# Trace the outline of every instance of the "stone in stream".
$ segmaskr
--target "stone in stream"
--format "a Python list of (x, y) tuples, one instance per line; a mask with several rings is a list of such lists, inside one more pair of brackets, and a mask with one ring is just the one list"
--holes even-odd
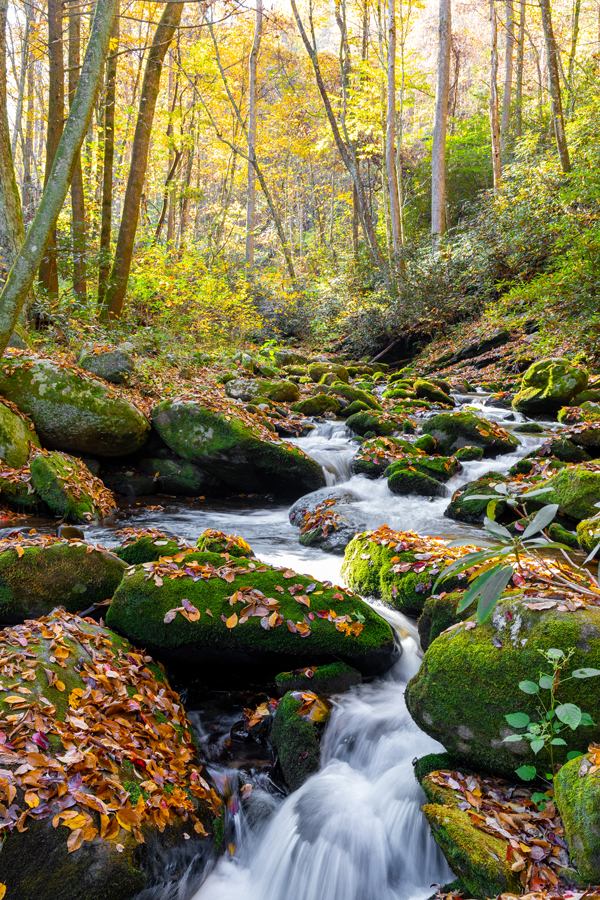
[(277, 402), (293, 402), (299, 399), (299, 387), (292, 382), (283, 380), (273, 380), (257, 378), (233, 378), (225, 384), (226, 395), (236, 400), (253, 401), (260, 397)]
[(333, 694), (343, 693), (362, 683), (362, 675), (355, 669), (340, 661), (319, 666), (308, 667), (280, 673), (275, 678), (277, 693), (281, 696), (289, 691), (312, 691), (321, 696), (329, 696)]
[(259, 418), (243, 411), (212, 408), (199, 398), (162, 401), (153, 411), (153, 425), (166, 444), (179, 456), (194, 463), (217, 477), (231, 489), (244, 492), (272, 493), (278, 496), (296, 497), (323, 486), (325, 481), (321, 467), (299, 449), (286, 442), (277, 440), (264, 426)]
[(576, 532), (579, 545), (584, 552), (588, 554), (592, 552), (600, 543), (600, 514), (596, 514), (594, 517), (582, 520), (577, 526)]
[(548, 358), (537, 361), (530, 366), (523, 376), (520, 389), (513, 401), (513, 408), (528, 415), (555, 413), (562, 407), (568, 405), (573, 398), (586, 388), (590, 375), (584, 368), (564, 358)]
[(3, 834), (0, 856), (0, 883), (7, 886), (7, 898), (67, 900), (128, 900), (150, 884), (153, 861), (188, 837), (191, 849), (182, 866), (189, 864), (191, 855), (212, 855), (211, 833), (223, 806), (197, 761), (190, 726), (179, 696), (171, 689), (162, 670), (145, 653), (94, 622), (62, 611), (0, 632), (0, 731), (11, 736), (2, 746), (2, 778), (0, 782)]
[(192, 549), (185, 541), (169, 536), (157, 529), (140, 529), (128, 527), (116, 532), (116, 536), (122, 540), (121, 544), (114, 548), (114, 553), (129, 566), (157, 560), (161, 557), (168, 557), (173, 556), (182, 551)]
[(192, 551), (130, 568), (114, 596), (106, 617), (107, 624), (136, 643), (152, 649), (160, 658), (177, 663), (189, 673), (208, 673), (217, 678), (222, 669), (255, 675), (262, 670), (281, 671), (283, 667), (342, 660), (365, 674), (376, 674), (386, 671), (397, 657), (398, 650), (392, 629), (368, 604), (351, 592), (254, 560), (197, 551)]
[(271, 741), (277, 753), (278, 760), (286, 785), (290, 791), (296, 790), (313, 774), (319, 769), (321, 736), (330, 715), (331, 706), (313, 691), (288, 691), (280, 701), (274, 717), (271, 733)]
[(464, 446), (476, 446), (482, 448), (486, 457), (490, 457), (514, 451), (520, 444), (516, 437), (496, 423), (467, 410), (457, 412), (439, 413), (426, 420), (422, 427), (423, 432), (431, 435), (436, 439), (441, 452), (450, 453)]
[[(470, 524), (478, 524), (483, 523), (489, 500), (480, 498), (495, 494), (495, 485), (504, 483), (508, 480), (506, 476), (493, 472), (488, 472), (477, 479), (464, 485), (456, 490), (452, 496), (451, 501), (444, 513), (445, 517)], [(502, 515), (506, 505), (502, 499), (499, 493), (496, 509), (497, 517)]]
[(356, 474), (362, 474), (369, 478), (377, 478), (382, 476), (387, 468), (395, 461), (425, 455), (414, 443), (402, 438), (387, 436), (381, 436), (365, 440), (361, 444), (352, 462), (352, 471)]
[(345, 547), (356, 533), (364, 529), (365, 523), (361, 514), (356, 508), (356, 503), (361, 499), (358, 495), (345, 487), (324, 488), (302, 497), (294, 503), (289, 512), (289, 519), (292, 525), (300, 529), (300, 543), (306, 546), (318, 546), (327, 552), (343, 554)]
[(145, 457), (139, 461), (137, 468), (141, 474), (152, 478), (152, 492), (169, 495), (198, 497), (202, 495), (210, 495), (218, 493), (222, 486), (217, 477), (190, 461), (177, 458)]
[(47, 614), (60, 605), (72, 612), (80, 612), (111, 598), (122, 578), (127, 565), (112, 553), (79, 540), (67, 540), (49, 535), (26, 535), (15, 533), (0, 540), (0, 625), (16, 624), (30, 618)]
[(105, 518), (116, 510), (116, 505), (113, 495), (100, 479), (93, 475), (82, 460), (58, 451), (39, 451), (31, 462), (30, 467), (32, 486), (53, 514), (73, 523), (87, 523)]
[(223, 554), (238, 558), (254, 558), (254, 551), (241, 535), (230, 534), (214, 529), (206, 529), (197, 540), (196, 547), (199, 551)]
[(292, 405), (292, 410), (302, 415), (319, 417), (327, 413), (338, 415), (341, 410), (341, 403), (336, 397), (323, 393), (318, 393), (314, 395), (300, 400)]
[(149, 424), (144, 414), (128, 400), (118, 394), (113, 388), (76, 367), (14, 350), (12, 355), (5, 358), (0, 368), (0, 393), (30, 417), (44, 446), (102, 457), (115, 457), (133, 453), (143, 445), (149, 433)]
[(40, 442), (32, 422), (14, 406), (0, 402), (0, 461), (7, 466), (13, 468), (20, 468), (28, 462), (32, 449), (41, 447)]
[[(474, 548), (470, 547), (451, 547), (444, 541), (419, 535), (413, 532), (400, 532), (383, 525), (375, 531), (369, 531), (356, 535), (346, 548), (342, 573), (349, 587), (363, 595), (379, 598), (407, 615), (419, 616), (441, 571), (449, 564)], [(452, 590), (462, 580), (451, 576), (440, 584), (440, 590)]]
[(581, 520), (589, 518), (597, 514), (600, 500), (600, 463), (591, 462), (565, 467), (549, 479), (539, 484), (541, 488), (551, 488), (548, 492), (535, 498), (536, 503), (551, 504), (558, 504), (560, 514), (574, 520)]
[[(418, 726), (443, 744), (449, 752), (477, 769), (509, 775), (522, 764), (536, 764), (536, 758), (526, 741), (506, 743), (503, 739), (516, 731), (506, 723), (505, 715), (521, 711), (537, 721), (538, 696), (522, 693), (518, 688), (519, 682), (530, 679), (544, 669), (539, 652), (554, 648), (574, 653), (569, 664), (569, 671), (584, 667), (600, 668), (600, 608), (592, 606), (561, 612), (557, 607), (545, 608), (507, 597), (499, 602), (490, 621), (476, 626), (473, 619), (461, 622), (438, 636), (428, 647), (420, 670), (407, 687), (406, 700), (409, 711)], [(591, 716), (595, 723), (600, 722), (600, 697), (596, 679), (562, 679), (560, 703), (575, 703)], [(600, 739), (600, 725), (595, 725), (561, 733), (566, 745), (554, 747), (556, 761), (564, 760), (569, 751), (576, 750)], [(469, 685), (477, 685), (476, 690), (467, 689)]]

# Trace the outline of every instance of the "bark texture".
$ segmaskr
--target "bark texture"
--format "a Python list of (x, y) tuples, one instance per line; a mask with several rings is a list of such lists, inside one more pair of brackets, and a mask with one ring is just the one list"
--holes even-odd
[(439, 34), (436, 93), (432, 153), (431, 226), (432, 238), (435, 247), (446, 230), (446, 141), (448, 122), (448, 103), (450, 79), (451, 23), (451, 0), (439, 0), (438, 30)]

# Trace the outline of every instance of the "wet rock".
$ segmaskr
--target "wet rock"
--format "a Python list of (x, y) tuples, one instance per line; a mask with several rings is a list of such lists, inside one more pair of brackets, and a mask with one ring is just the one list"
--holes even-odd
[[(479, 478), (467, 484), (455, 491), (447, 508), (444, 513), (446, 517), (470, 524), (479, 524), (483, 522), (489, 500), (477, 498), (495, 494), (494, 485), (508, 481), (506, 477), (494, 472), (488, 472)], [(501, 516), (506, 506), (498, 494), (498, 502), (496, 508), (497, 516)]]
[(362, 682), (362, 676), (356, 669), (341, 662), (335, 662), (320, 666), (303, 668), (278, 674), (275, 679), (278, 694), (282, 696), (289, 691), (313, 691), (321, 696), (328, 696), (345, 692)]
[(519, 441), (505, 429), (495, 423), (468, 411), (463, 411), (452, 413), (440, 413), (433, 416), (424, 423), (422, 429), (424, 433), (431, 434), (436, 440), (442, 452), (452, 453), (461, 447), (474, 445), (482, 448), (486, 457), (512, 452), (519, 445)]
[(218, 478), (230, 488), (247, 493), (258, 492), (293, 497), (321, 487), (325, 483), (321, 467), (296, 447), (282, 441), (278, 441), (256, 421), (236, 417), (233, 413), (211, 409), (197, 400), (164, 400), (153, 410), (153, 424), (164, 442), (180, 457), (194, 463)]
[(168, 557), (173, 556), (182, 551), (192, 549), (185, 541), (168, 535), (156, 529), (144, 529), (126, 528), (116, 533), (118, 537), (122, 539), (122, 544), (114, 549), (114, 553), (129, 566), (156, 560), (162, 557)]
[(425, 497), (441, 497), (446, 495), (446, 488), (438, 479), (420, 469), (416, 465), (409, 462), (400, 461), (392, 464), (386, 471), (389, 489), (393, 494), (402, 495), (414, 494)]
[(296, 790), (319, 768), (320, 756), (320, 738), (330, 714), (329, 704), (311, 692), (290, 691), (283, 696), (274, 717), (271, 738), (285, 782), (290, 791)]
[(582, 550), (588, 554), (592, 552), (600, 542), (600, 516), (597, 515), (592, 518), (582, 520), (577, 526), (576, 532), (579, 544)]
[(343, 487), (337, 488), (333, 487), (319, 490), (300, 498), (290, 509), (289, 516), (291, 524), (300, 529), (300, 543), (306, 546), (319, 546), (328, 552), (343, 554), (346, 546), (356, 533), (364, 529), (365, 522), (361, 514), (356, 508), (356, 503), (361, 499), (358, 495)]
[(262, 670), (280, 671), (288, 664), (329, 662), (340, 659), (368, 674), (386, 671), (396, 658), (397, 650), (392, 630), (386, 622), (357, 596), (284, 569), (278, 569), (256, 561), (194, 551), (174, 558), (131, 568), (114, 596), (106, 618), (108, 625), (141, 645), (153, 648), (157, 655), (185, 666), (187, 672), (209, 672), (215, 664), (255, 675)]
[(293, 402), (299, 399), (299, 387), (291, 381), (262, 379), (260, 378), (250, 379), (235, 378), (227, 382), (225, 389), (227, 395), (232, 398), (244, 401), (252, 401), (258, 398), (264, 398), (277, 402)]
[(200, 536), (196, 542), (196, 546), (199, 551), (224, 554), (237, 558), (253, 558), (254, 554), (251, 547), (241, 535), (230, 534), (214, 529), (206, 529)]
[(293, 411), (303, 415), (319, 417), (329, 413), (336, 415), (341, 411), (341, 406), (340, 402), (336, 397), (323, 393), (319, 393), (299, 401), (292, 406)]
[(586, 387), (589, 377), (586, 370), (564, 358), (550, 358), (536, 361), (524, 374), (519, 391), (512, 402), (516, 410), (528, 414), (556, 413), (562, 406), (568, 405), (570, 401)]
[(546, 481), (541, 483), (540, 487), (547, 487), (552, 489), (535, 500), (548, 504), (555, 503), (559, 505), (559, 514), (578, 521), (592, 517), (597, 514), (597, 505), (600, 500), (600, 467), (595, 463), (585, 464), (564, 467), (555, 475)]
[(153, 483), (152, 492), (169, 495), (198, 497), (204, 495), (211, 495), (217, 493), (222, 486), (216, 476), (207, 472), (188, 460), (156, 457), (145, 457), (138, 463), (138, 470), (141, 474), (152, 478)]
[(29, 354), (22, 353), (5, 359), (0, 369), (0, 393), (14, 403), (30, 417), (43, 444), (47, 447), (104, 457), (122, 456), (137, 451), (148, 438), (149, 424), (145, 416), (130, 402), (116, 393), (114, 389), (79, 369)]

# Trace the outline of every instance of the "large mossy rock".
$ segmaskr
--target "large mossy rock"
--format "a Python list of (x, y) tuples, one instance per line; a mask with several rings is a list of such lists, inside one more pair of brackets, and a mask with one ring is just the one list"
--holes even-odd
[(578, 542), (582, 550), (589, 554), (600, 544), (600, 514), (595, 517), (583, 520), (578, 524), (576, 529)]
[[(537, 679), (544, 666), (539, 651), (558, 647), (566, 652), (573, 648), (572, 668), (588, 667), (600, 668), (600, 608), (594, 607), (565, 612), (554, 609), (532, 609), (515, 599), (504, 599), (498, 604), (490, 623), (475, 626), (472, 620), (461, 622), (435, 639), (426, 651), (421, 669), (407, 686), (406, 699), (410, 713), (420, 727), (444, 745), (449, 752), (476, 768), (509, 775), (520, 765), (535, 763), (536, 759), (525, 741), (505, 743), (503, 739), (513, 732), (505, 720), (505, 715), (519, 710), (537, 719), (536, 698), (519, 691), (519, 681)], [(577, 704), (600, 723), (600, 697), (595, 679), (573, 680), (561, 682), (560, 702)], [(570, 751), (600, 738), (600, 727), (597, 725), (563, 733), (567, 745), (555, 748), (555, 757), (559, 762)]]
[(47, 614), (60, 605), (72, 612), (80, 612), (111, 597), (122, 579), (126, 566), (116, 555), (78, 540), (65, 540), (48, 535), (26, 536), (17, 533), (0, 540), (0, 625), (20, 623), (25, 619)]
[(31, 461), (30, 468), (32, 485), (38, 495), (53, 513), (69, 522), (80, 523), (87, 523), (105, 518), (116, 510), (116, 503), (110, 490), (88, 468), (80, 459), (58, 451), (42, 451)]
[(433, 416), (426, 421), (422, 427), (423, 432), (432, 435), (436, 440), (441, 451), (450, 453), (464, 446), (474, 446), (481, 447), (485, 456), (490, 457), (511, 452), (518, 447), (519, 442), (517, 438), (499, 425), (469, 411), (448, 413), (440, 413)]
[(112, 551), (129, 566), (152, 561), (160, 558), (173, 556), (182, 551), (187, 551), (192, 549), (185, 541), (169, 536), (157, 529), (138, 529), (129, 527), (116, 532), (116, 536), (122, 540), (121, 544)]
[(250, 415), (243, 419), (241, 411), (218, 411), (210, 408), (199, 400), (178, 399), (160, 402), (153, 412), (153, 424), (164, 442), (178, 455), (209, 471), (231, 488), (248, 493), (252, 492), (271, 493), (295, 497), (324, 486), (325, 480), (321, 466), (297, 448), (285, 442), (275, 440), (272, 434)]
[(443, 497), (446, 493), (446, 488), (442, 483), (430, 474), (420, 469), (417, 460), (413, 461), (396, 461), (385, 471), (390, 491), (394, 494), (403, 496), (412, 494), (427, 497)]
[(600, 883), (600, 772), (594, 769), (598, 764), (596, 753), (578, 757), (564, 764), (555, 776), (554, 783), (555, 801), (562, 819), (570, 855), (582, 882), (596, 884)]
[(320, 739), (330, 713), (330, 706), (313, 692), (305, 691), (290, 691), (283, 696), (275, 713), (271, 734), (271, 741), (277, 753), (278, 761), (286, 784), (291, 792), (297, 789), (319, 768), (320, 758)]
[(41, 498), (36, 492), (31, 481), (31, 473), (29, 464), (16, 469), (4, 467), (0, 474), (0, 497), (5, 504), (19, 512), (39, 513), (46, 510)]
[[(434, 584), (443, 568), (472, 548), (450, 547), (445, 541), (420, 536), (412, 532), (398, 532), (383, 525), (378, 531), (365, 532), (356, 535), (346, 548), (342, 572), (348, 586), (362, 595), (379, 598), (406, 614), (415, 616), (420, 614)], [(456, 578), (444, 580), (443, 587), (447, 590), (456, 585)]]
[(30, 417), (44, 446), (103, 457), (117, 457), (136, 452), (145, 443), (149, 430), (149, 424), (143, 413), (109, 386), (79, 369), (29, 354), (19, 354), (6, 359), (0, 369), (0, 393)]
[(329, 413), (334, 415), (338, 415), (341, 409), (340, 401), (334, 396), (323, 393), (318, 393), (310, 397), (305, 398), (299, 401), (292, 406), (293, 411), (302, 415), (319, 417)]
[(519, 411), (528, 414), (554, 413), (585, 389), (589, 376), (585, 369), (563, 358), (547, 358), (533, 363), (523, 376), (520, 389), (513, 401), (513, 407)]
[(153, 492), (170, 495), (196, 497), (217, 492), (221, 484), (216, 477), (188, 460), (157, 457), (145, 457), (139, 462), (138, 471), (152, 478), (153, 482)]
[(79, 358), (79, 364), (82, 368), (96, 376), (116, 385), (126, 384), (134, 373), (135, 365), (131, 345), (125, 344), (114, 348), (99, 346), (92, 346), (84, 348)]
[(597, 505), (600, 501), (600, 463), (591, 463), (571, 466), (564, 468), (541, 485), (552, 489), (540, 497), (544, 504), (558, 503), (560, 514), (574, 520), (580, 521), (596, 515), (598, 511)]
[(240, 378), (234, 378), (226, 383), (225, 392), (231, 398), (244, 401), (252, 401), (258, 398), (263, 398), (278, 402), (293, 402), (299, 399), (299, 388), (295, 383), (285, 380), (274, 380), (259, 378), (254, 379)]
[(223, 666), (255, 672), (262, 670), (278, 671), (290, 664), (326, 662), (339, 659), (370, 675), (388, 670), (396, 657), (397, 649), (391, 627), (359, 597), (340, 588), (330, 587), (288, 570), (275, 568), (252, 560), (236, 559), (214, 553), (192, 552), (130, 569), (115, 594), (107, 615), (107, 624), (140, 645), (151, 648), (161, 657), (183, 664), (191, 671), (214, 671), (217, 678)]
[(21, 468), (28, 462), (32, 448), (40, 448), (40, 442), (33, 425), (29, 419), (18, 410), (5, 403), (0, 403), (0, 461), (12, 468)]
[[(478, 524), (483, 522), (489, 500), (480, 498), (495, 494), (494, 486), (507, 480), (506, 477), (494, 472), (489, 472), (477, 479), (457, 489), (452, 496), (451, 501), (444, 513), (445, 517), (470, 524)], [(496, 508), (497, 515), (501, 515), (506, 504), (500, 499), (502, 495), (498, 494), (499, 499)]]
[(195, 761), (195, 747), (182, 704), (154, 662), (123, 639), (91, 621), (59, 611), (51, 616), (0, 632), (0, 732), (12, 735), (3, 745), (0, 802), (2, 806), (3, 841), (0, 850), (0, 882), (7, 887), (7, 900), (110, 900), (128, 900), (148, 885), (153, 858), (188, 835), (197, 852), (208, 852), (209, 840), (200, 841), (221, 811), (220, 802)]
[(388, 437), (376, 437), (363, 441), (352, 462), (352, 471), (356, 474), (362, 474), (370, 478), (377, 478), (382, 476), (389, 465), (399, 460), (424, 455), (414, 444), (403, 438)]

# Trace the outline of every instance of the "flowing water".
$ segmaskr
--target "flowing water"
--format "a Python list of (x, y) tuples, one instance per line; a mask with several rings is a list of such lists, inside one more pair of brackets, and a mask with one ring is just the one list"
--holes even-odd
[[(228, 826), (236, 848), (232, 857), (223, 857), (194, 894), (191, 876), (151, 891), (152, 900), (206, 900), (423, 900), (433, 894), (432, 885), (451, 881), (452, 875), (433, 840), (420, 809), (424, 797), (413, 775), (412, 759), (441, 748), (418, 729), (410, 717), (403, 700), (406, 683), (418, 670), (420, 659), (415, 626), (399, 614), (380, 608), (401, 636), (403, 654), (390, 674), (338, 697), (323, 739), (321, 770), (290, 796), (283, 798), (266, 776), (213, 768), (213, 774), (232, 793)], [(541, 442), (541, 436), (520, 435), (521, 444), (516, 452), (496, 459), (465, 463), (463, 471), (449, 482), (447, 498), (398, 497), (391, 494), (384, 478), (374, 481), (351, 473), (351, 462), (357, 446), (343, 423), (321, 423), (307, 436), (294, 441), (322, 465), (328, 485), (342, 485), (355, 495), (354, 508), (367, 529), (386, 523), (397, 529), (481, 542), (481, 530), (443, 518), (450, 494), (459, 486), (491, 470), (503, 473)], [(246, 503), (212, 505), (180, 501), (157, 508), (140, 508), (129, 517), (129, 525), (157, 527), (191, 540), (207, 527), (244, 535), (260, 558), (275, 564), (288, 566), (317, 578), (340, 582), (341, 557), (299, 545), (297, 530), (288, 523), (288, 506)], [(509, 428), (523, 419), (509, 410), (489, 406), (485, 395), (464, 395), (456, 399)], [(236, 790), (243, 781), (254, 783), (250, 799), (241, 804)], [(90, 529), (89, 537), (110, 544), (112, 536), (104, 529)], [(205, 735), (201, 712), (194, 717), (201, 742)]]

